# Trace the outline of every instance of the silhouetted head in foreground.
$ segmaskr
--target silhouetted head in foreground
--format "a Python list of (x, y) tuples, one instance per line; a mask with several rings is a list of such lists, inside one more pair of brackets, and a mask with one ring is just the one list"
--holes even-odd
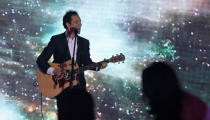
[(180, 120), (180, 116), (182, 107), (181, 100), (182, 102), (182, 91), (178, 80), (174, 71), (168, 64), (161, 62), (155, 62), (150, 65), (150, 66), (143, 70), (142, 78), (142, 82), (143, 94), (145, 98), (147, 98), (151, 108), (150, 112), (154, 115), (156, 120)]

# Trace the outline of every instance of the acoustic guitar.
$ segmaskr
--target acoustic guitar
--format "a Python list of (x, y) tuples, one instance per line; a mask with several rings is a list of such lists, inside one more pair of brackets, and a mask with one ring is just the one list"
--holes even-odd
[(70, 86), (70, 82), (71, 84), (71, 86), (74, 86), (78, 84), (77, 77), (77, 75), (85, 71), (86, 70), (91, 70), (101, 66), (101, 63), (105, 62), (110, 63), (114, 63), (123, 61), (124, 63), (125, 57), (121, 52), (120, 55), (113, 56), (109, 59), (105, 59), (102, 61), (85, 66), (79, 67), (77, 63), (75, 61), (73, 69), (74, 71), (73, 73), (74, 79), (71, 83), (70, 81), (71, 75), (72, 65), (71, 67), (72, 62), (73, 61), (69, 60), (61, 64), (53, 63), (51, 63), (49, 62), (50, 65), (56, 69), (61, 69), (63, 76), (62, 78), (54, 75), (51, 75), (43, 73), (39, 68), (37, 71), (37, 78), (39, 87), (42, 94), (47, 97), (52, 98), (56, 97), (58, 95), (66, 88)]

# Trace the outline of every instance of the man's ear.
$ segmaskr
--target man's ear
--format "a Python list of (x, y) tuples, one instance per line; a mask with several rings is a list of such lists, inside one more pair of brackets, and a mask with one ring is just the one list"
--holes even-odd
[(70, 25), (71, 26), (67, 21), (66, 24), (66, 25), (68, 29), (70, 29)]

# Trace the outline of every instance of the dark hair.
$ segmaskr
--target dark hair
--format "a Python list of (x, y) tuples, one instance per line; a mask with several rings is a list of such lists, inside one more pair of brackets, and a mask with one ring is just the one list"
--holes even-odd
[(63, 25), (65, 29), (67, 29), (66, 22), (70, 23), (70, 25), (72, 20), (71, 17), (72, 16), (76, 15), (79, 16), (77, 12), (72, 10), (67, 11), (66, 13), (63, 17)]
[(151, 109), (150, 113), (154, 114), (156, 120), (180, 120), (181, 115), (180, 117), (182, 106), (181, 102), (182, 100), (182, 91), (179, 82), (173, 69), (167, 64), (163, 62), (154, 62), (147, 68), (143, 70), (142, 78), (142, 82), (143, 94), (145, 98), (148, 98), (148, 101), (151, 107)]

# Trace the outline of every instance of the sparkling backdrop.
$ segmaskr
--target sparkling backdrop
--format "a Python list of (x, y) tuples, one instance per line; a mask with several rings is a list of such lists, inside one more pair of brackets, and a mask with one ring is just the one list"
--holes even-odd
[[(41, 120), (41, 114), (40, 104), (41, 99), (39, 89), (36, 85), (36, 74), (37, 66), (35, 62), (37, 57), (49, 41), (52, 35), (64, 32), (62, 24), (62, 18), (65, 12), (70, 9), (77, 10), (82, 20), (82, 29), (81, 36), (85, 37), (90, 40), (91, 58), (96, 62), (120, 53), (124, 53), (126, 57), (125, 63), (119, 64), (109, 64), (107, 68), (98, 72), (89, 71), (85, 72), (87, 80), (87, 88), (94, 96), (96, 107), (96, 116), (97, 120), (136, 120), (140, 119), (145, 120), (153, 119), (147, 113), (149, 106), (142, 100), (141, 85), (141, 70), (153, 61), (167, 61), (175, 68), (184, 89), (200, 97), (210, 105), (210, 53), (209, 55), (210, 47), (210, 2), (207, 0), (179, 0), (175, 1), (167, 0), (113, 0), (109, 2), (106, 0), (17, 0), (1, 0), (0, 3), (0, 63), (0, 101), (1, 105), (0, 110), (0, 119), (9, 120)], [(43, 113), (46, 120), (56, 120), (56, 100), (43, 97)]]

